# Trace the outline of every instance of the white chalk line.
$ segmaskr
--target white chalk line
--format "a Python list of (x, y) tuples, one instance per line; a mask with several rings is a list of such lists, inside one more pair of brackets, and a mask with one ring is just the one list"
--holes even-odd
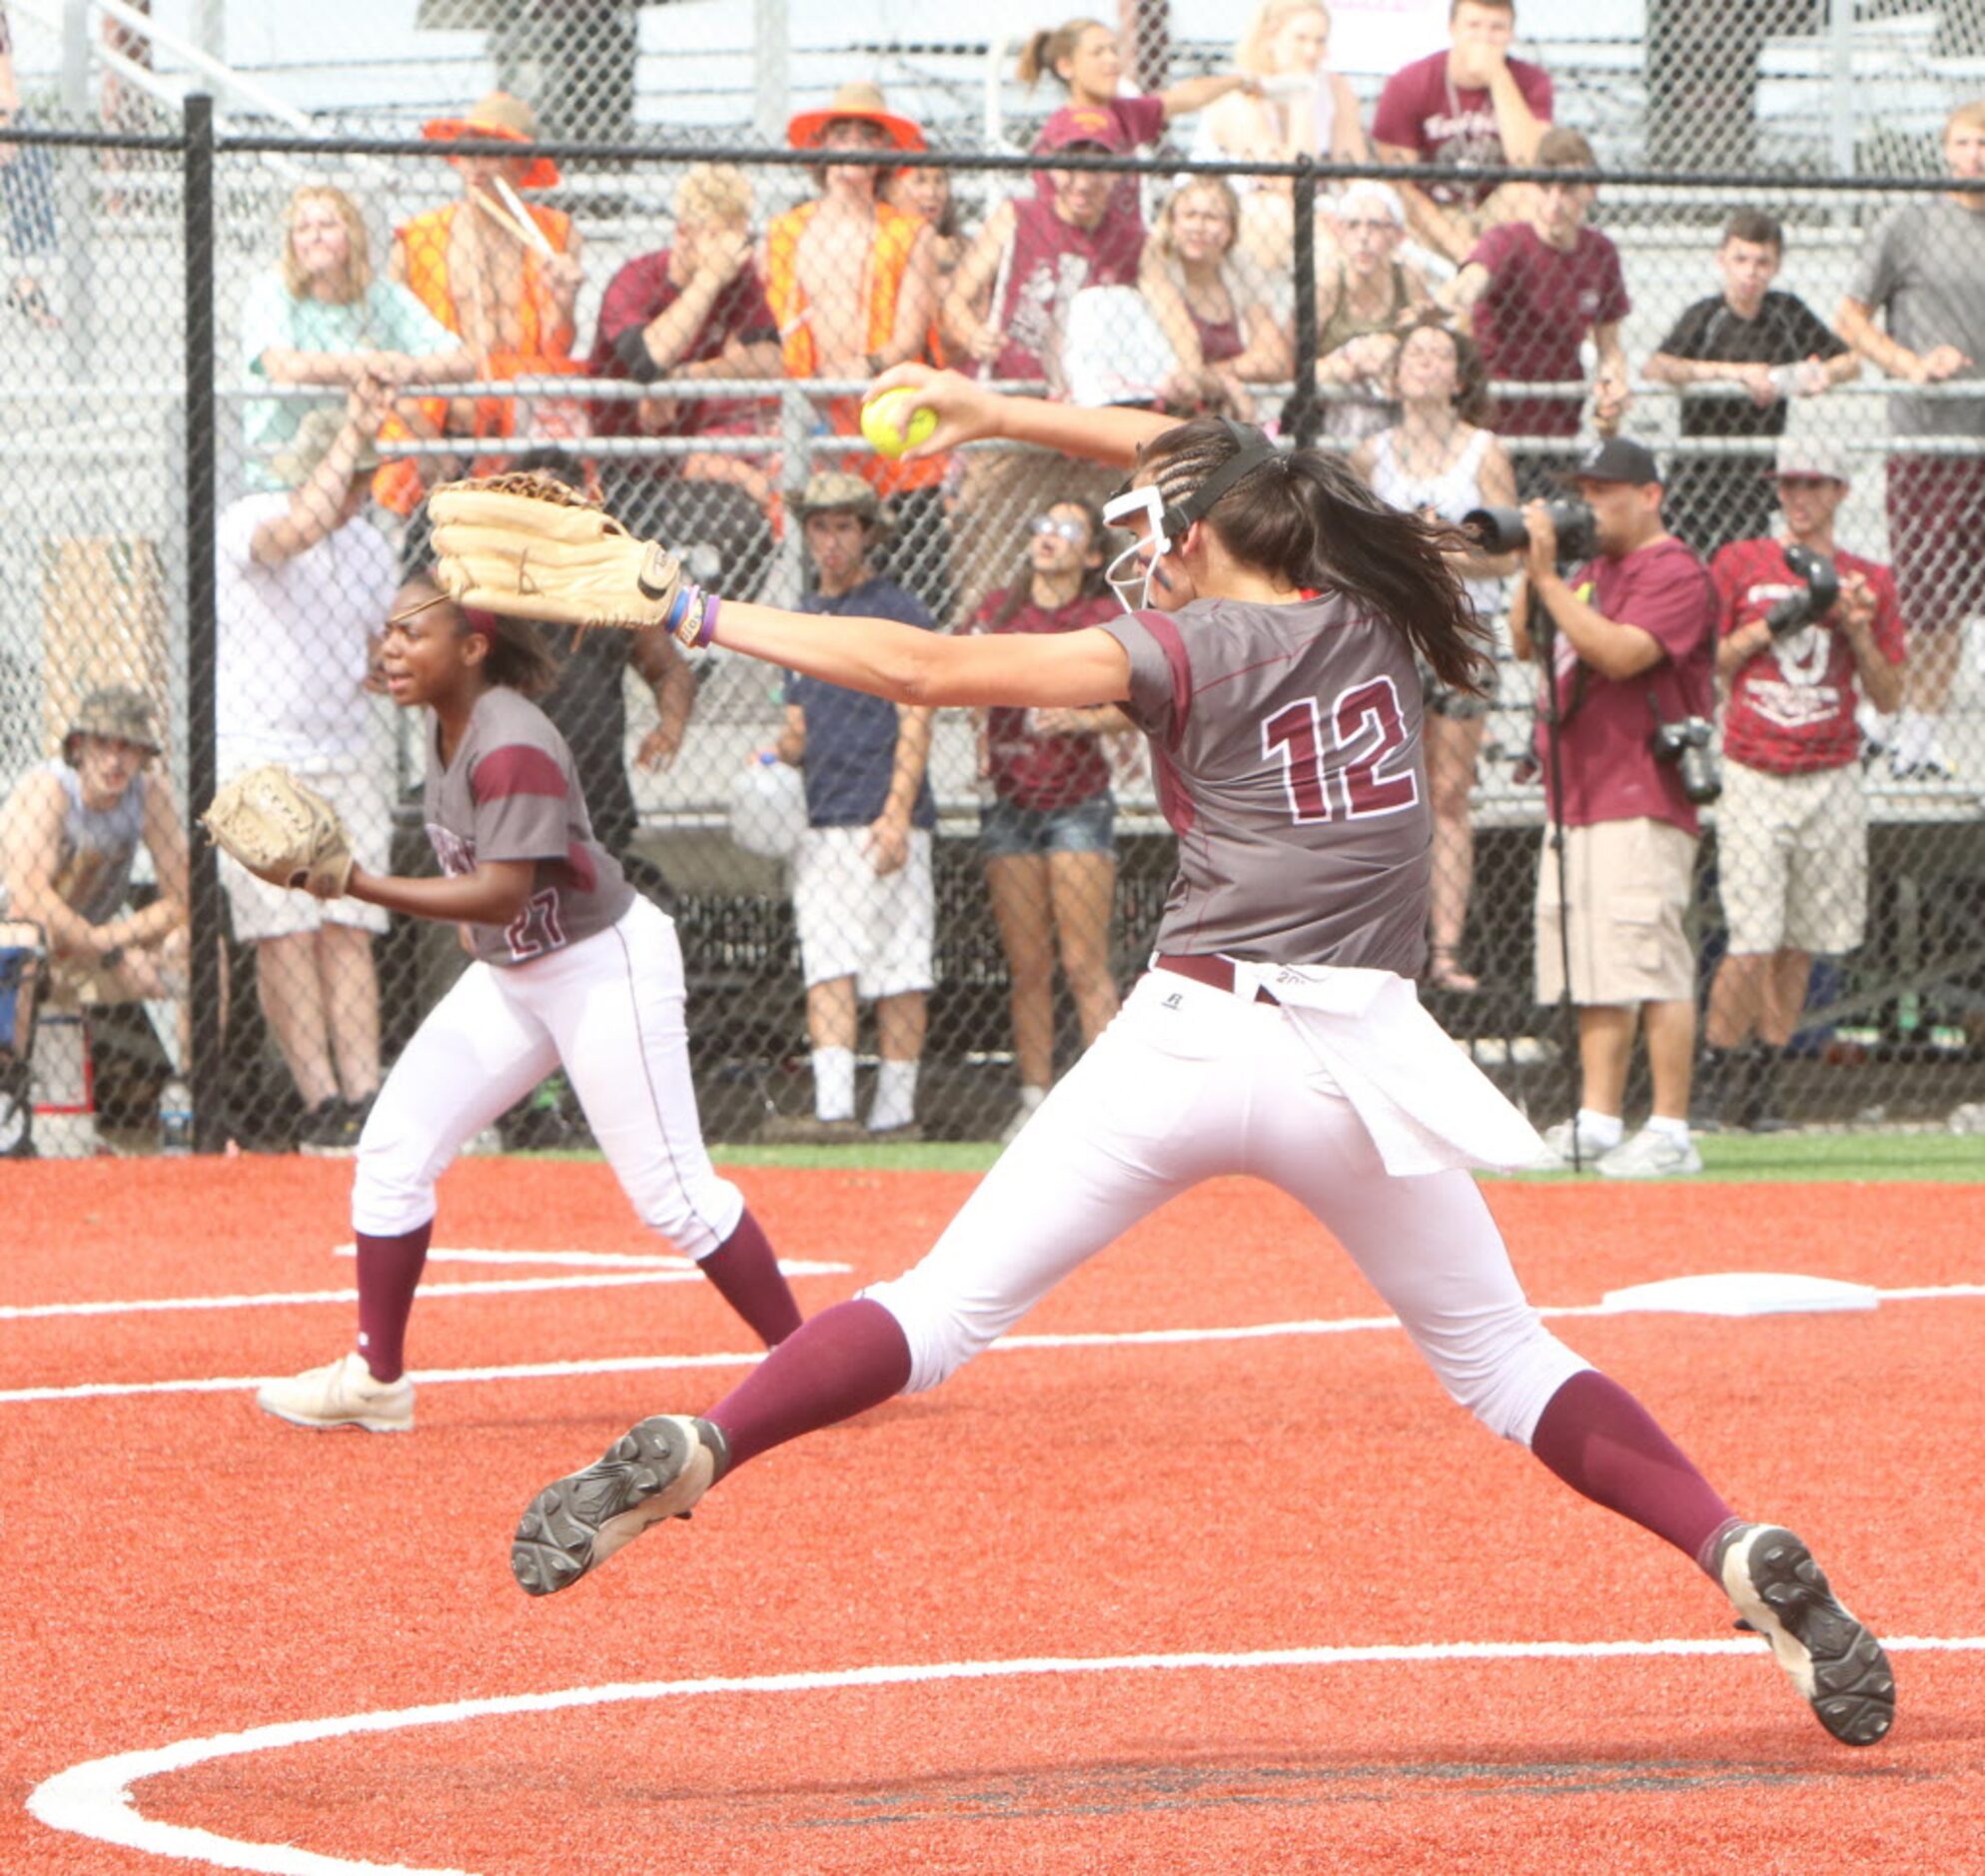
[[(1307, 1320), (1230, 1327), (1008, 1336), (991, 1345), (990, 1355), (1075, 1349), (1185, 1346), (1396, 1331), (1402, 1327), (1394, 1316)], [(656, 1373), (749, 1367), (763, 1360), (763, 1350), (695, 1356), (661, 1355), (415, 1372), (409, 1378), (423, 1386), (566, 1379), (617, 1374)], [(0, 1391), (0, 1407), (64, 1401), (141, 1396), (220, 1394), (253, 1391), (272, 1377), (222, 1377), (135, 1383), (87, 1383)], [(1985, 1296), (1985, 1284), (1878, 1292), (1884, 1300), (1927, 1301)], [(1599, 1305), (1540, 1307), (1541, 1318), (1617, 1317), (1616, 1311)], [(474, 1288), (470, 1286), (439, 1286), (422, 1296)]]
[[(27, 1799), (29, 1812), (48, 1828), (151, 1854), (275, 1876), (471, 1876), (471, 1872), (342, 1858), (283, 1844), (250, 1843), (194, 1827), (149, 1820), (137, 1807), (131, 1787), (149, 1779), (219, 1760), (353, 1736), (621, 1703), (714, 1695), (801, 1694), (870, 1687), (1053, 1676), (1543, 1660), (1584, 1661), (1659, 1656), (1756, 1656), (1759, 1640), (1671, 1638), (1658, 1640), (1416, 1643), (1292, 1648), (1236, 1653), (1196, 1652), (1090, 1657), (1026, 1657), (629, 1683), (477, 1698), (270, 1725), (97, 1758), (56, 1773), (37, 1786)], [(1985, 1651), (1985, 1636), (1886, 1638), (1889, 1653)]]

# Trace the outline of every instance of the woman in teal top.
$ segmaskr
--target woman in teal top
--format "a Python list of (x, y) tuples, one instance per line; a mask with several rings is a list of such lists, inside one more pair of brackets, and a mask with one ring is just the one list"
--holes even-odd
[[(455, 382), (475, 377), (474, 354), (403, 285), (374, 277), (365, 222), (344, 191), (328, 185), (307, 185), (294, 192), (286, 212), (281, 266), (255, 279), (245, 299), (242, 348), (250, 375), (281, 385), (323, 385), (326, 408), (341, 409), (346, 391), (365, 377), (395, 385)], [(268, 461), (290, 444), (317, 399), (249, 400), (244, 414), (245, 475), (249, 488), (279, 487)]]

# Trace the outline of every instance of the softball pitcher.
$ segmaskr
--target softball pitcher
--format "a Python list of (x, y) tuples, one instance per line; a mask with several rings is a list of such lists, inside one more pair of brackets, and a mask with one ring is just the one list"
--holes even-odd
[(683, 967), (672, 921), (625, 882), (617, 862), (594, 839), (569, 750), (530, 697), (550, 683), (556, 667), (527, 625), (460, 611), (421, 577), (403, 588), (383, 645), (385, 680), (397, 704), (430, 710), (424, 816), (444, 877), (403, 879), (353, 868), (346, 891), (387, 910), (459, 923), (475, 961), (423, 1022), (384, 1084), (358, 1144), (353, 1205), (360, 1296), (358, 1348), (334, 1363), (260, 1389), (260, 1406), (301, 1425), (411, 1429), (414, 1390), (404, 1371), (403, 1340), (433, 1229), (436, 1180), (468, 1141), (560, 1065), (636, 1214), (688, 1256), (767, 1346), (796, 1330), (801, 1318), (767, 1240), (736, 1188), (713, 1171), (701, 1137), (686, 1049)]
[(1770, 1646), (1834, 1738), (1868, 1745), (1891, 1725), (1894, 1687), (1879, 1642), (1835, 1600), (1805, 1545), (1786, 1529), (1739, 1519), (1632, 1397), (1549, 1334), (1523, 1296), (1470, 1166), (1534, 1163), (1537, 1136), (1421, 1008), (1413, 983), (1425, 960), (1431, 843), (1417, 656), (1447, 684), (1480, 689), (1484, 634), (1444, 554), (1453, 531), (1384, 506), (1341, 462), (1309, 450), (1286, 454), (1240, 426), (1006, 399), (923, 371), (891, 373), (941, 418), (932, 449), (991, 435), (1131, 464), (1131, 487), (1105, 513), (1138, 534), (1116, 565), (1140, 591), (1129, 615), (1066, 634), (934, 638), (886, 622), (845, 619), (830, 636), (794, 614), (689, 595), (686, 635), (909, 703), (1058, 707), (1118, 702), (1149, 736), (1163, 809), (1178, 838), (1178, 866), (1151, 965), (1117, 1019), (1041, 1106), (921, 1264), (812, 1320), (702, 1416), (643, 1419), (596, 1463), (539, 1491), (517, 1526), (511, 1568), (529, 1593), (563, 1589), (657, 1519), (684, 1511), (729, 1470), (776, 1444), (945, 1378), (1014, 1325), (1055, 1283), (1178, 1192), (1215, 1175), (1254, 1174), (1290, 1192), (1350, 1253), (1454, 1398), (1579, 1492), (1658, 1534), (1711, 1575)]

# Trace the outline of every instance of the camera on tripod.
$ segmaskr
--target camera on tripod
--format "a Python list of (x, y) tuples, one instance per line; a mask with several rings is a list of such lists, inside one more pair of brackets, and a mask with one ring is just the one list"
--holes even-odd
[(1698, 805), (1714, 802), (1722, 791), (1714, 745), (1715, 727), (1702, 716), (1692, 715), (1676, 720), (1663, 720), (1651, 691), (1647, 700), (1655, 722), (1649, 745), (1657, 760), (1676, 766), (1686, 800)]
[(1800, 544), (1792, 544), (1783, 549), (1787, 565), (1801, 584), (1796, 590), (1782, 595), (1763, 617), (1774, 638), (1784, 636), (1806, 625), (1824, 619), (1838, 600), (1841, 585), (1832, 559)]
[[(1459, 525), (1475, 537), (1484, 552), (1497, 554), (1519, 551), (1529, 545), (1529, 532), (1520, 507), (1480, 507), (1466, 513)], [(1561, 564), (1590, 557), (1595, 547), (1594, 511), (1584, 501), (1573, 498), (1556, 498), (1544, 503), (1556, 532), (1556, 556)]]

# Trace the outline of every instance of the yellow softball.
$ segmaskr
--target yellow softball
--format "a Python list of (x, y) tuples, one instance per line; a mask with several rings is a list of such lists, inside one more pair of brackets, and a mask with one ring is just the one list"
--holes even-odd
[(905, 388), (886, 393), (864, 406), (860, 420), (862, 434), (880, 455), (892, 459), (900, 457), (906, 449), (920, 445), (932, 435), (937, 426), (937, 413), (927, 408), (917, 410), (909, 420), (906, 435), (902, 420), (917, 396), (913, 390)]

